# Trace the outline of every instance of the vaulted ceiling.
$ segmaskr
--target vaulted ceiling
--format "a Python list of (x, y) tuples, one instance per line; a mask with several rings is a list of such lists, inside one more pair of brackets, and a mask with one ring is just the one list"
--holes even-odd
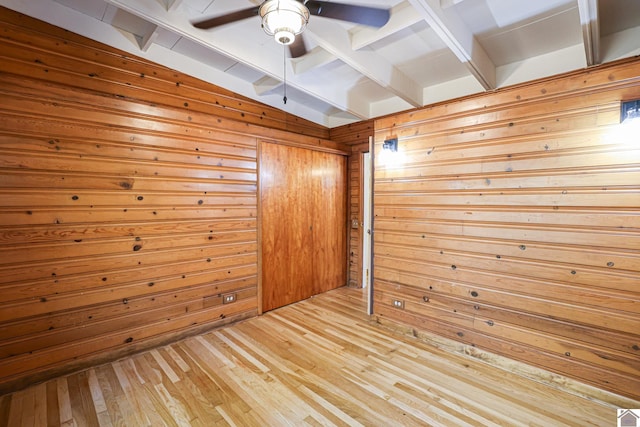
[[(333, 127), (552, 75), (640, 54), (640, 0), (339, 0), (335, 2), (390, 8), (390, 21), (380, 29), (312, 15), (304, 35), (307, 53), (296, 59), (288, 57), (288, 51), (263, 32), (258, 15), (210, 30), (196, 29), (192, 22), (258, 5), (259, 0), (1, 0), (2, 5), (95, 40), (145, 58), (328, 127)], [(285, 73), (287, 104), (283, 103)]]

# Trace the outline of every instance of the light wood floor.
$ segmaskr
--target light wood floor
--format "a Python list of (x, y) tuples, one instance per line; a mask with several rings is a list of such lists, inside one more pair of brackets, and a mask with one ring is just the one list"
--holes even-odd
[(557, 426), (616, 425), (616, 409), (575, 396), (495, 368), (462, 355), (450, 354), (410, 337), (392, 332), (370, 321), (366, 315), (361, 290), (342, 288), (241, 323), (115, 362), (56, 379), (0, 398), (0, 426), (62, 425), (145, 426), (177, 425), (182, 426), (265, 426), (338, 425), (393, 426), (524, 425)]

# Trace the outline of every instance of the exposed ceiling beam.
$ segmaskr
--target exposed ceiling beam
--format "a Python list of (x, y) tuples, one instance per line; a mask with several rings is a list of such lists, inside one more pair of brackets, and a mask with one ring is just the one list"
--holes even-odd
[(167, 11), (175, 11), (183, 1), (184, 0), (162, 0), (165, 2), (165, 6)]
[(253, 83), (257, 94), (261, 96), (272, 92), (279, 87), (283, 85), (281, 81), (268, 76), (264, 76), (258, 80)]
[(318, 45), (363, 75), (415, 107), (423, 107), (423, 88), (412, 79), (380, 55), (370, 50), (356, 51), (352, 49), (349, 35), (340, 25), (325, 19), (320, 26), (311, 21), (305, 33), (314, 38)]
[(482, 46), (457, 14), (453, 8), (442, 9), (439, 0), (409, 0), (416, 10), (456, 56), (462, 62), (466, 65), (471, 73), (480, 83), (485, 90), (491, 90), (496, 88), (496, 67)]
[(423, 20), (421, 16), (416, 13), (412, 5), (407, 1), (403, 1), (391, 9), (389, 22), (381, 28), (374, 28), (366, 26), (361, 26), (355, 27), (351, 34), (352, 49), (357, 50), (361, 49), (371, 44), (383, 39), (412, 25)]
[(330, 63), (338, 59), (332, 54), (320, 47), (315, 47), (315, 48), (301, 57), (293, 60), (292, 64), (295, 74), (301, 74), (313, 69)]
[(144, 52), (148, 51), (149, 48), (151, 44), (153, 44), (158, 35), (158, 26), (154, 26), (154, 30), (150, 31), (139, 40), (139, 45), (141, 50)]
[(578, 6), (580, 18), (583, 37), (583, 41), (585, 52), (587, 65), (590, 66), (600, 63), (600, 35), (598, 9), (598, 0), (578, 0)]
[[(254, 49), (249, 53), (241, 41), (234, 39), (217, 38), (215, 44), (211, 42), (210, 31), (194, 29), (183, 14), (167, 11), (164, 6), (154, 0), (138, 0), (134, 2), (125, 0), (105, 0), (116, 7), (197, 43), (244, 64), (260, 72), (277, 79), (282, 76), (282, 59), (272, 57), (266, 52)], [(361, 119), (369, 119), (369, 109), (367, 103), (357, 102), (342, 88), (337, 85), (330, 85), (323, 81), (301, 82), (294, 74), (287, 77), (287, 84), (292, 87), (308, 94), (336, 108), (347, 112)], [(341, 32), (346, 34), (346, 30)]]
[(465, 0), (440, 0), (441, 7), (444, 9), (454, 6), (459, 3), (460, 3)]

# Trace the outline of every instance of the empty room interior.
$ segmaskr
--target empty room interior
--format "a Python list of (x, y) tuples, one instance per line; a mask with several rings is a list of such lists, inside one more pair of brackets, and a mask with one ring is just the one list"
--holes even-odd
[(630, 0), (265, 0), (0, 0), (0, 426), (640, 426), (640, 1)]

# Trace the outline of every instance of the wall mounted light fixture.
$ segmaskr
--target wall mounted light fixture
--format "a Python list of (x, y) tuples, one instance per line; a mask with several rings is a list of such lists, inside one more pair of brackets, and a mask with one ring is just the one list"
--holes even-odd
[(384, 141), (382, 148), (384, 150), (392, 152), (397, 152), (398, 150), (398, 140), (397, 138), (394, 138), (385, 140)]
[(621, 123), (627, 123), (632, 121), (640, 120), (640, 100), (634, 100), (632, 101), (622, 102), (621, 107), (621, 120), (620, 118)]

